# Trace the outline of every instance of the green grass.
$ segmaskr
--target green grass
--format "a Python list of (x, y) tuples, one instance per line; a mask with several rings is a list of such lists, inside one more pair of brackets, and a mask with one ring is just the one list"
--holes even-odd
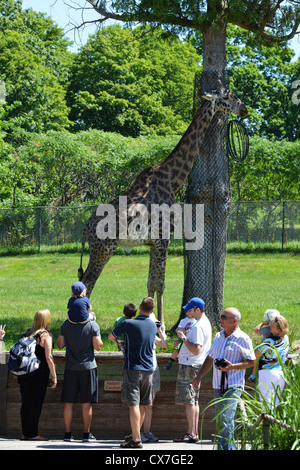
[[(35, 312), (41, 308), (49, 308), (51, 312), (51, 330), (56, 340), (60, 326), (66, 317), (68, 300), (72, 283), (76, 281), (80, 255), (56, 253), (51, 254), (8, 256), (1, 257), (0, 286), (0, 324), (6, 324), (5, 348), (8, 349), (31, 324)], [(296, 255), (276, 253), (272, 254), (235, 254), (229, 253), (227, 257), (224, 290), (224, 306), (237, 306), (242, 313), (241, 328), (254, 339), (252, 332), (257, 323), (261, 321), (266, 308), (276, 308), (288, 319), (293, 339), (300, 339), (299, 316), (300, 305), (299, 292), (300, 256)], [(104, 339), (111, 330), (114, 320), (121, 315), (124, 304), (131, 301), (138, 304), (147, 293), (147, 283), (149, 256), (142, 254), (138, 256), (114, 256), (106, 266), (94, 289), (90, 300)], [(164, 312), (166, 329), (170, 329), (176, 322), (180, 314), (183, 288), (183, 259), (181, 255), (169, 255), (166, 272), (166, 286), (164, 296)], [(115, 350), (115, 346), (106, 340), (104, 350)], [(88, 261), (88, 256), (84, 255), (84, 267)]]

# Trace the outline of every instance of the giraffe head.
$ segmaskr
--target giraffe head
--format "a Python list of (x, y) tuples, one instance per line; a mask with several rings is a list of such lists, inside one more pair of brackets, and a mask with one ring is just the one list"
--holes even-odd
[(232, 90), (224, 90), (224, 89), (218, 92), (206, 93), (203, 95), (203, 99), (211, 101), (213, 106), (214, 112), (220, 111), (228, 113), (235, 113), (238, 117), (243, 118), (249, 113), (246, 107), (242, 102), (236, 95)]

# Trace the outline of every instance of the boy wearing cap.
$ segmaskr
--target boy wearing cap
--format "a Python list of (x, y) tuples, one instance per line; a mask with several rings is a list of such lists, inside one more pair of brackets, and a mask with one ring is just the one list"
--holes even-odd
[(82, 282), (78, 281), (73, 284), (71, 290), (72, 288), (72, 296), (68, 302), (68, 320), (72, 323), (84, 323), (91, 320), (96, 320), (95, 314), (91, 313), (92, 309), (88, 297), (86, 297), (86, 286)]
[(187, 432), (182, 436), (174, 439), (174, 442), (196, 442), (200, 439), (198, 434), (199, 406), (198, 402), (199, 394), (199, 390), (193, 389), (192, 384), (202, 365), (211, 346), (212, 332), (212, 328), (209, 320), (205, 314), (205, 304), (203, 300), (197, 297), (191, 299), (187, 305), (182, 307), (188, 315), (197, 321), (188, 332), (184, 332), (181, 328), (176, 330), (177, 335), (183, 342), (178, 358), (179, 365), (176, 386), (176, 392), (175, 403), (184, 405), (185, 409), (188, 426)]

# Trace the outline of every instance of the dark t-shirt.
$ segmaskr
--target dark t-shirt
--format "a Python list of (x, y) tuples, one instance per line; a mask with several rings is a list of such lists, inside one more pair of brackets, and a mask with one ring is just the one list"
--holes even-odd
[(84, 324), (72, 324), (67, 320), (62, 325), (60, 331), (60, 335), (64, 337), (66, 348), (66, 358), (65, 369), (82, 370), (92, 369), (97, 367), (94, 354), (94, 350), (92, 342), (94, 336), (100, 336), (100, 326), (94, 321), (89, 321)]
[(125, 369), (142, 370), (147, 370), (145, 371), (153, 370), (153, 358), (155, 338), (157, 332), (157, 328), (154, 322), (147, 315), (139, 315), (134, 319), (124, 320), (111, 332), (116, 338), (123, 334), (125, 335), (125, 352), (123, 368)]
[(86, 320), (89, 316), (88, 308), (92, 308), (90, 306), (89, 298), (85, 296), (77, 298), (71, 297), (68, 302), (68, 314), (71, 321), (76, 322), (81, 322)]

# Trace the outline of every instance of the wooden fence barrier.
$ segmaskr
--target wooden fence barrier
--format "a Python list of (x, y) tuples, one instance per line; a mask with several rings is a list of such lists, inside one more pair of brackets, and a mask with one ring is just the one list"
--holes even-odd
[[(97, 363), (99, 380), (99, 402), (93, 406), (92, 432), (98, 438), (113, 437), (122, 439), (129, 432), (130, 428), (127, 408), (122, 407), (120, 390), (122, 379), (122, 369), (123, 357), (121, 352), (100, 352), (95, 354)], [(171, 439), (186, 432), (187, 425), (183, 406), (175, 405), (175, 390), (177, 371), (177, 367), (175, 363), (170, 370), (166, 371), (163, 366), (167, 361), (169, 354), (158, 352), (157, 356), (161, 377), (161, 391), (157, 393), (154, 404), (151, 431), (159, 437)], [(7, 369), (7, 364), (0, 364), (0, 435), (19, 436), (21, 432), (20, 414), (21, 398), (17, 380)], [(61, 399), (61, 394), (65, 360), (65, 352), (54, 352), (54, 358), (58, 379), (58, 385), (56, 389), (48, 388), (39, 424), (39, 433), (48, 437), (59, 437), (64, 435), (63, 406)], [(204, 409), (213, 398), (212, 381), (209, 373), (202, 382), (200, 392), (200, 411)], [(208, 409), (204, 416), (202, 432), (203, 437), (209, 437), (215, 432), (214, 415), (213, 407)], [(79, 403), (75, 406), (72, 430), (73, 434), (79, 438), (82, 434), (81, 407)]]

